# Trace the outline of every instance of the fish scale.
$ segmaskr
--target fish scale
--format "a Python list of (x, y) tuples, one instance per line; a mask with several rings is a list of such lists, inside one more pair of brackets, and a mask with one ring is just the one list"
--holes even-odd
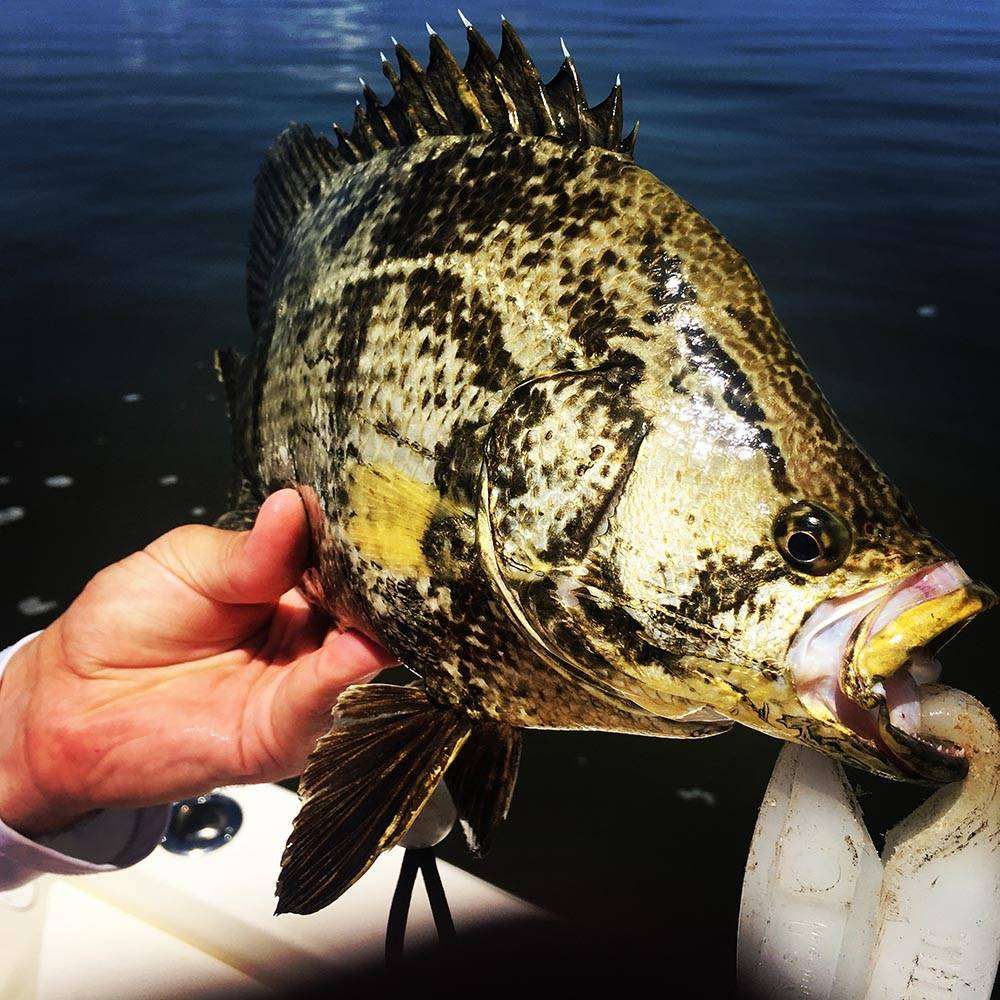
[[(463, 68), (433, 31), (426, 70), (397, 43), (398, 71), (382, 59), (394, 96), (386, 105), (366, 83), (350, 133), (336, 126), (337, 147), (300, 124), (289, 127), (270, 149), (258, 176), (246, 282), (254, 353), (218, 355), (233, 427), (236, 482), (227, 528), (249, 524), (266, 495), (285, 486), (299, 490), (309, 519), (314, 554), (302, 590), (341, 627), (358, 629), (383, 644), (418, 676), (411, 687), (368, 685), (345, 692), (302, 777), (303, 809), (287, 846), (278, 888), (279, 910), (310, 912), (334, 900), (403, 834), (443, 777), (476, 851), (486, 850), (511, 801), (523, 728), (589, 729), (688, 738), (714, 735), (739, 722), (896, 777), (912, 775), (904, 739), (893, 750), (803, 696), (786, 658), (801, 625), (815, 609), (950, 558), (919, 524), (905, 500), (839, 423), (789, 341), (751, 267), (706, 219), (633, 159), (636, 129), (622, 139), (622, 86), (590, 108), (568, 52), (554, 80), (544, 85), (514, 29), (504, 20), (499, 55), (467, 24), (469, 55)], [(867, 711), (873, 679), (845, 667), (845, 690)], [(820, 552), (802, 563), (785, 543), (789, 527)]]

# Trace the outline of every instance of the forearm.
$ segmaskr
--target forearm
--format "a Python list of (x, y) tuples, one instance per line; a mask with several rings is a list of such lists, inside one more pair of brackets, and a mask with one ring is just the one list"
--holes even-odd
[[(39, 631), (25, 637), (0, 653), (0, 820), (24, 834), (29, 835), (42, 832), (39, 822), (43, 804), (31, 791), (26, 758), (26, 727), (23, 721), (28, 717), (28, 704), (33, 686), (30, 674), (30, 662), (34, 660), (43, 632)], [(55, 821), (49, 824), (51, 830), (60, 824)]]

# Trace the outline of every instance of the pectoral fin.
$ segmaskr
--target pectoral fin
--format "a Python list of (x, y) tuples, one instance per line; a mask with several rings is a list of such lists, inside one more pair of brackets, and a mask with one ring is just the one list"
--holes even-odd
[(601, 531), (633, 468), (638, 449), (648, 429), (644, 413), (630, 398), (630, 389), (641, 370), (617, 363), (586, 371), (564, 371), (536, 377), (515, 388), (494, 417), (485, 445), (481, 499), (482, 531), (491, 533), (499, 572), (519, 591), (564, 564), (580, 561)]

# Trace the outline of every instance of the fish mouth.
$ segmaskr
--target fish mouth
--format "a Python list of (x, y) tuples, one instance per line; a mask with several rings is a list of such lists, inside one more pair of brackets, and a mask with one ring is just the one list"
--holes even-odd
[(937, 682), (942, 670), (935, 653), (972, 618), (997, 603), (997, 595), (988, 587), (971, 579), (955, 561), (935, 563), (892, 583), (821, 603), (807, 617), (790, 646), (788, 657), (798, 698), (814, 716), (848, 730), (865, 754), (874, 756), (898, 776), (939, 783), (960, 779), (966, 771), (965, 751), (958, 745), (920, 733), (920, 687)]

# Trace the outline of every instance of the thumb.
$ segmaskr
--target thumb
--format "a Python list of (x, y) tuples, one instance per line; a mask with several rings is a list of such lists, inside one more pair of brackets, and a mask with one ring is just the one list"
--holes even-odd
[(270, 745), (281, 749), (274, 757), (281, 772), (270, 776), (274, 779), (300, 773), (318, 738), (329, 730), (332, 724), (331, 711), (340, 693), (348, 686), (368, 681), (383, 669), (397, 662), (394, 656), (370, 639), (355, 631), (332, 631), (327, 636), (321, 648), (294, 664), (283, 676), (270, 707), (270, 718), (264, 722), (264, 732), (271, 732)]
[(229, 531), (201, 525), (185, 525), (171, 531), (157, 539), (146, 548), (147, 554), (197, 592), (213, 601), (229, 604), (261, 604), (273, 602), (298, 583), (307, 565), (309, 546), (307, 517), (301, 501), (295, 489), (283, 489), (271, 495), (261, 507), (251, 531)]

